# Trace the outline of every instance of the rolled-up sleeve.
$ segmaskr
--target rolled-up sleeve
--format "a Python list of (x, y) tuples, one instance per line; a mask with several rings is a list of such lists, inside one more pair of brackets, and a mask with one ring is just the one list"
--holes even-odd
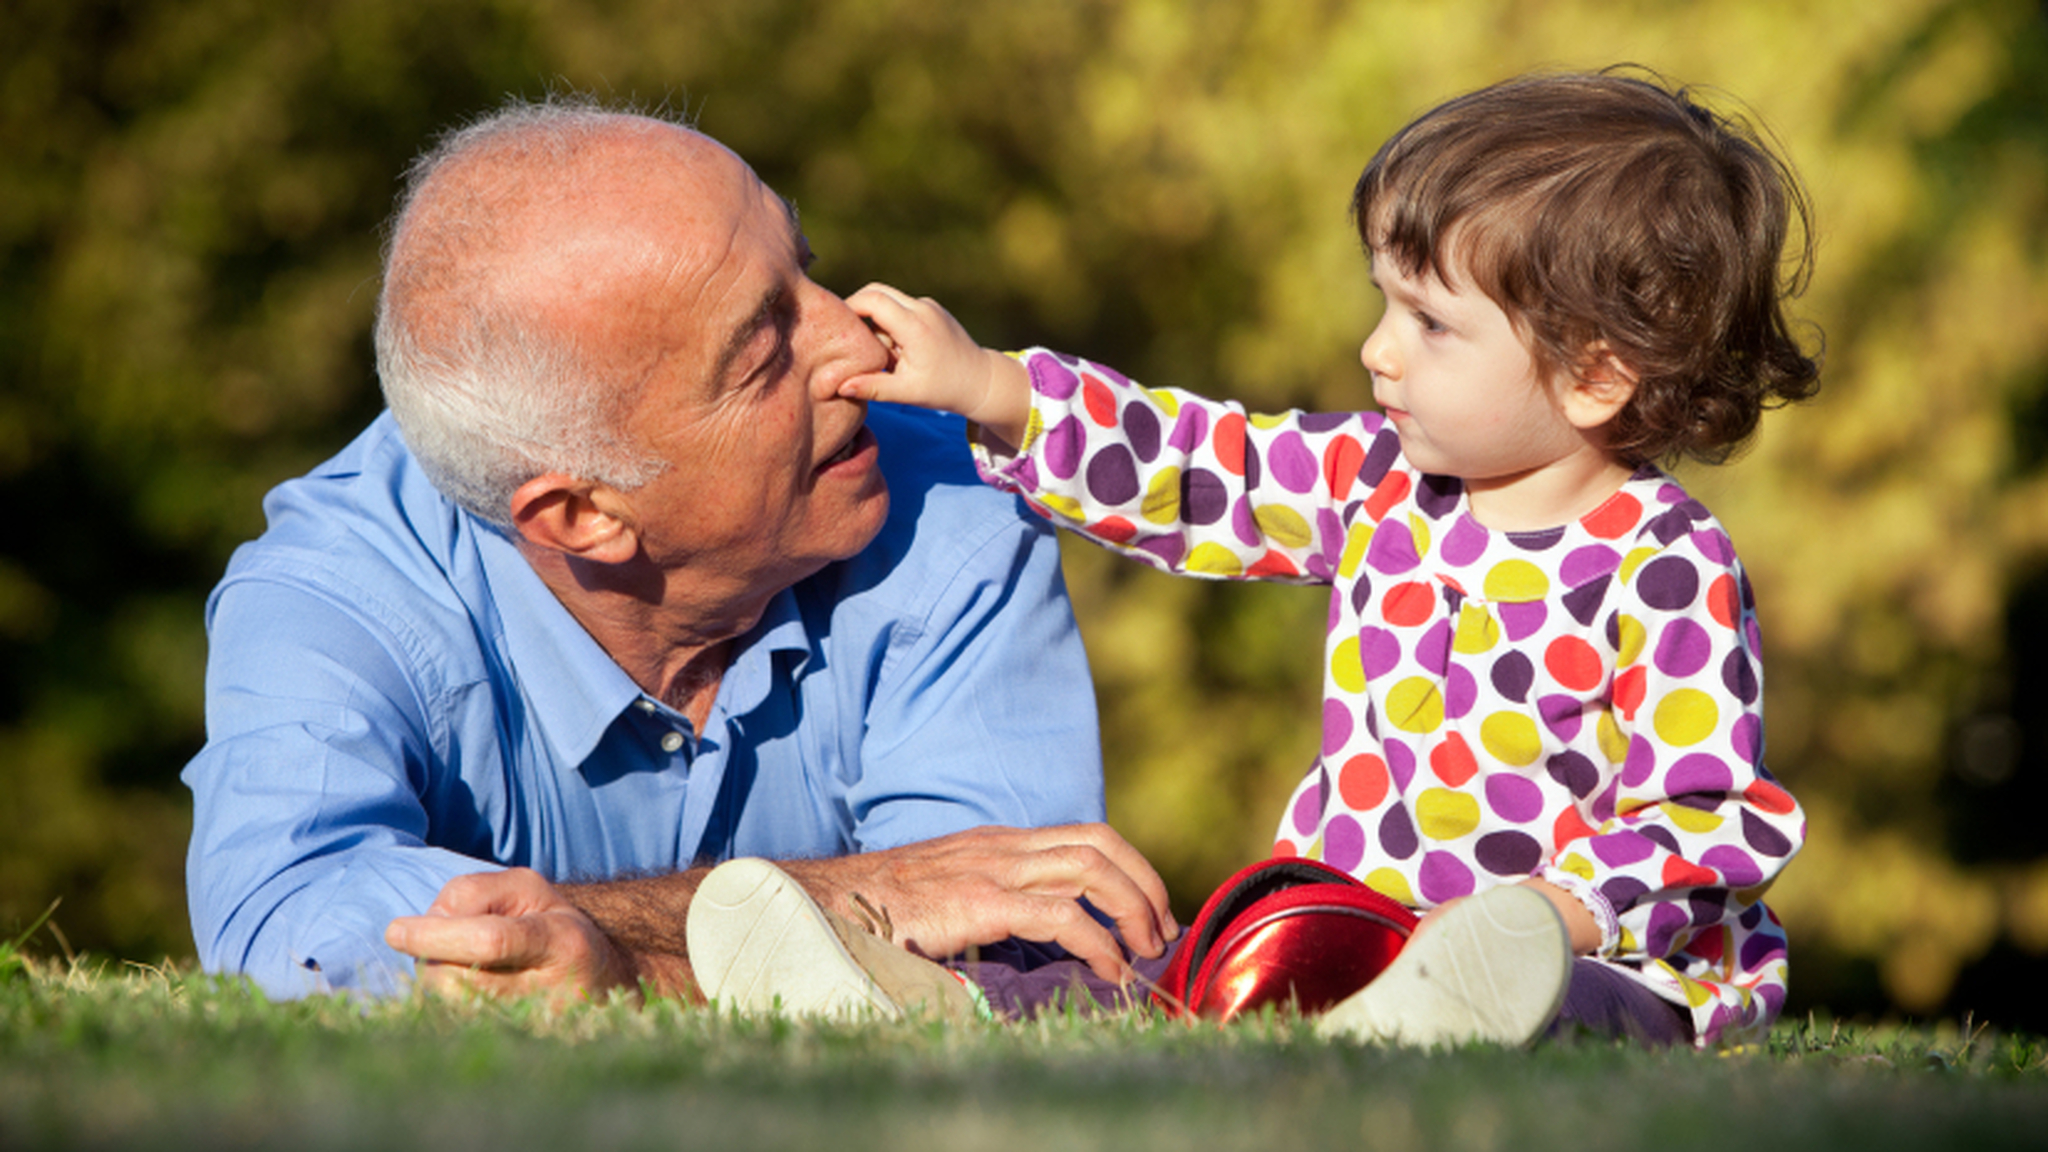
[(412, 971), (411, 961), (383, 943), (384, 928), (393, 917), (421, 912), (450, 878), (493, 865), (426, 844), (429, 820), (417, 778), (430, 746), (433, 711), (402, 659), (403, 640), (371, 626), (360, 612), (310, 588), (255, 578), (224, 583), (209, 607), (208, 743), (183, 774), (196, 806), (188, 864), (188, 894), (200, 960), (207, 971), (247, 973), (274, 997), (351, 989), (389, 993)]

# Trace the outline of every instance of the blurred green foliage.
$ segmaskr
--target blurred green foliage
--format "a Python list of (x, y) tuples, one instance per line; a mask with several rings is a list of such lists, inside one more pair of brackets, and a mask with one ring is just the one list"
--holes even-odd
[[(201, 602), (235, 544), (261, 531), (260, 494), (342, 445), (379, 406), (366, 343), (380, 234), (400, 170), (433, 133), (512, 94), (568, 87), (688, 111), (799, 204), (825, 281), (846, 292), (873, 278), (942, 299), (989, 344), (1046, 343), (1107, 360), (1137, 376), (1277, 406), (1355, 407), (1368, 399), (1355, 348), (1378, 310), (1343, 213), (1352, 179), (1384, 135), (1437, 99), (1525, 70), (1633, 61), (1734, 94), (1773, 129), (1808, 178), (1820, 216), (1820, 269), (1802, 310), (1828, 337), (1824, 398), (1773, 418), (1746, 460), (1687, 479), (1735, 531), (1764, 603), (1773, 766), (1810, 806), (1813, 841), (1773, 896), (1794, 935), (1799, 1002), (1857, 1011), (1962, 1009), (2041, 1029), (2048, 1008), (2006, 998), (2048, 964), (2048, 413), (2048, 18), (2035, 0), (1828, 0), (1773, 2), (1062, 0), (584, 0), (16, 0), (0, 13), (0, 495), (21, 515), (0, 553), (0, 937), (63, 897), (55, 922), (72, 945), (145, 960), (190, 954), (181, 883), (189, 804), (175, 776), (203, 738)], [(1187, 913), (1222, 875), (1265, 851), (1281, 800), (1315, 751), (1322, 599), (1314, 590), (1176, 582), (1077, 544), (1066, 553), (1103, 700), (1113, 820), (1159, 863)]]

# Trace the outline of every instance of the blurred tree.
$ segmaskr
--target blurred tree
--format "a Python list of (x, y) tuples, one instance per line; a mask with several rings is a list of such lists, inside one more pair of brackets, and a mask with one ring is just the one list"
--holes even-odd
[(1958, 972), (1976, 960), (2013, 976), (2048, 959), (2048, 834), (2031, 819), (2048, 793), (2048, 732), (2041, 727), (2041, 565), (2048, 552), (2048, 471), (2039, 451), (2048, 373), (2048, 43), (2048, 18), (2038, 3), (1949, 0), (1905, 14), (1888, 42), (1844, 72), (1828, 135), (1843, 180), (1823, 258), (1834, 268), (1815, 291), (1830, 332), (1830, 405), (1779, 443), (1782, 468), (1804, 453), (1822, 487), (1823, 522), (1854, 528), (1798, 540), (1782, 530), (1773, 542), (1780, 565), (1816, 573), (1794, 606), (1794, 681), (1773, 707), (1796, 718), (1794, 753), (1810, 777), (1816, 840), (1783, 909), (1809, 926), (1808, 967), (1826, 982), (1847, 984), (1829, 970), (1872, 966), (1890, 1004), (1924, 1012), (1944, 1007), (2048, 1029), (2048, 1011), (2020, 982), (1974, 972), (1951, 994)]
[(480, 5), (35, 0), (0, 7), (0, 53), (0, 344), (8, 390), (0, 398), (0, 501), (24, 513), (0, 554), (0, 839), (0, 923), (26, 924), (56, 895), (66, 901), (56, 921), (78, 944), (147, 959), (190, 954), (181, 880), (189, 806), (175, 774), (202, 738), (199, 687), (204, 655), (199, 606), (233, 545), (260, 530), (261, 493), (339, 446), (376, 408), (365, 334), (374, 292), (376, 227), (389, 208), (394, 177), (427, 133), (529, 78), (523, 15)]
[[(342, 443), (377, 407), (364, 336), (374, 292), (376, 234), (400, 169), (434, 131), (499, 99), (563, 85), (687, 110), (799, 204), (825, 280), (846, 291), (873, 277), (940, 298), (991, 344), (1049, 343), (1110, 361), (1142, 379), (1233, 395), (1261, 407), (1366, 403), (1356, 347), (1379, 309), (1343, 211), (1356, 173), (1387, 133), (1437, 99), (1530, 68), (1636, 61), (1740, 95), (1781, 137), (1813, 186), (1822, 260), (1803, 312), (1828, 333), (1828, 378), (1819, 403), (1773, 417), (1747, 460), (1687, 478), (1735, 531), (1764, 601), (1774, 765), (1810, 806), (1814, 839), (1773, 897), (1794, 930), (1801, 1003), (1922, 1012), (1967, 1006), (2011, 1020), (2000, 981), (2040, 971), (2048, 952), (2048, 837), (2034, 824), (2048, 753), (2041, 708), (2048, 595), (2048, 118), (2048, 29), (2036, 0), (1740, 2), (1067, 0), (968, 5), (946, 0), (353, 0), (281, 8), (245, 0), (30, 0), (0, 10), (0, 494), (34, 514), (0, 554), (0, 923), (25, 923), (61, 893), (60, 923), (76, 942), (134, 957), (187, 951), (179, 872), (187, 817), (174, 774), (199, 741), (200, 603), (234, 543), (260, 530), (259, 494)], [(1226, 872), (1265, 852), (1280, 802), (1314, 753), (1323, 597), (1316, 590), (1174, 581), (1075, 543), (1068, 565), (1103, 700), (1113, 819), (1160, 864), (1187, 911)]]

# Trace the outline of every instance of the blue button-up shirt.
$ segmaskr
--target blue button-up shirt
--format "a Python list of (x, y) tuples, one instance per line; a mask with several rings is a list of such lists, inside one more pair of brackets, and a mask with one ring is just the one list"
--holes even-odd
[(757, 626), (738, 641), (704, 730), (641, 690), (557, 601), (507, 538), (434, 491), (385, 414), (333, 460), (268, 495), (266, 534), (238, 550), (208, 605), (207, 744), (183, 774), (196, 799), (188, 888), (198, 953), (208, 971), (246, 972), (274, 996), (350, 988), (386, 993), (400, 986), (412, 963), (382, 942), (390, 919), (422, 911), (451, 877), (499, 866), (527, 866), (560, 881), (675, 869), (738, 855), (813, 857), (892, 847), (986, 824), (1025, 826), (1102, 819), (1102, 778), (1092, 687), (1047, 527), (974, 477), (958, 420), (877, 405), (869, 411), (892, 496), (887, 524), (864, 551), (778, 594)]

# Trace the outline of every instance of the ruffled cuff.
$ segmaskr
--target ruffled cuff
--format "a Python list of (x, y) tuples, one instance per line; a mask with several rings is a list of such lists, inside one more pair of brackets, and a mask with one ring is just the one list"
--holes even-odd
[(981, 470), (998, 474), (1024, 456), (1027, 446), (1019, 446), (1015, 452), (1004, 452), (997, 446), (998, 442), (986, 436), (981, 425), (969, 420), (966, 425), (967, 442), (975, 462)]
[(1585, 878), (1549, 863), (1539, 874), (1540, 879), (1565, 891), (1589, 911), (1597, 925), (1602, 939), (1594, 955), (1601, 958), (1611, 958), (1619, 950), (1621, 933), (1618, 915), (1603, 894)]

